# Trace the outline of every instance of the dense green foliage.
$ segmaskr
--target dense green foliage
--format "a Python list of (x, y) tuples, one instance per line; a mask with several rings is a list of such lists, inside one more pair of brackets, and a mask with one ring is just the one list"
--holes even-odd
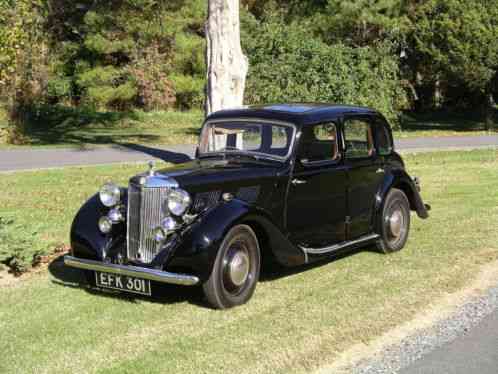
[(478, 105), (486, 101), (487, 97), (495, 88), (498, 66), (498, 3), (493, 1), (442, 0), (431, 0), (418, 8), (413, 16), (413, 22), (417, 25), (413, 29), (413, 49), (417, 52), (428, 80), (439, 79), (444, 85), (446, 99), (456, 101), (456, 104)]
[(246, 93), (247, 102), (276, 102), (309, 101), (345, 103), (369, 106), (379, 109), (395, 122), (399, 112), (406, 104), (405, 94), (400, 84), (399, 67), (397, 60), (393, 57), (392, 44), (388, 42), (378, 43), (368, 46), (354, 48), (341, 43), (327, 44), (312, 35), (307, 25), (287, 25), (281, 20), (274, 20), (257, 25), (257, 29), (262, 35), (258, 38), (246, 38), (246, 48), (251, 64)]
[[(247, 104), (274, 101), (324, 101), (362, 104), (376, 107), (395, 121), (402, 109), (481, 108), (489, 118), (498, 88), (498, 2), (485, 0), (303, 0), (242, 0), (242, 43), (250, 62), (246, 99)], [(203, 108), (205, 76), (204, 47), (204, 26), (207, 4), (204, 0), (4, 0), (0, 5), (0, 95), (10, 100), (11, 120), (22, 124), (27, 116), (39, 115), (39, 105), (85, 106), (98, 110), (158, 110)]]
[(141, 107), (148, 110), (175, 107), (199, 107), (202, 100), (202, 90), (204, 75), (203, 50), (203, 38), (198, 32), (202, 24), (203, 14), (195, 14), (203, 2), (198, 0), (174, 1), (141, 0), (89, 1), (80, 0), (77, 7), (72, 0), (46, 0), (48, 5), (47, 28), (52, 48), (57, 52), (57, 58), (53, 73), (56, 78), (50, 83), (48, 93), (53, 100), (64, 99), (73, 103), (85, 104), (100, 108), (127, 109), (131, 107)]

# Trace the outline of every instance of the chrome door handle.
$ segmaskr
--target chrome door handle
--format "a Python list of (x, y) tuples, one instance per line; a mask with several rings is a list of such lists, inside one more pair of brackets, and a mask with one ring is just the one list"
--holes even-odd
[(306, 182), (308, 181), (297, 179), (293, 179), (291, 183), (294, 185), (299, 185), (308, 183)]
[(376, 170), (376, 173), (379, 174), (386, 172), (383, 170), (385, 169), (380, 168)]

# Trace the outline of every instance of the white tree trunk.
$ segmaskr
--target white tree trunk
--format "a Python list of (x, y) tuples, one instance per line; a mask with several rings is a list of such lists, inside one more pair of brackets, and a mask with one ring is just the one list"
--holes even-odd
[(219, 110), (241, 106), (243, 102), (245, 85), (248, 68), (248, 61), (241, 48), (240, 37), (239, 0), (208, 0), (208, 19), (206, 25), (207, 48), (206, 52), (207, 70), (206, 115)]

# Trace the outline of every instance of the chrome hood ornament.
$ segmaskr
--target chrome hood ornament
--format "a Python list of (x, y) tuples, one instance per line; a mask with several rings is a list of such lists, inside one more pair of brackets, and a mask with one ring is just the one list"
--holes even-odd
[(150, 160), (149, 162), (148, 160), (148, 165), (149, 169), (148, 174), (150, 176), (154, 176), (155, 174), (155, 162), (154, 160)]

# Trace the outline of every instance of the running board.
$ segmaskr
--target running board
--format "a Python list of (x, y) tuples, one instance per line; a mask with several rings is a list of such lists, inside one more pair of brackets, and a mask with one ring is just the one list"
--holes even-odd
[(300, 247), (304, 252), (306, 256), (306, 260), (308, 254), (318, 255), (332, 253), (349, 247), (355, 245), (369, 242), (379, 238), (379, 234), (370, 234), (351, 241), (347, 241), (327, 247), (319, 248), (312, 248)]

